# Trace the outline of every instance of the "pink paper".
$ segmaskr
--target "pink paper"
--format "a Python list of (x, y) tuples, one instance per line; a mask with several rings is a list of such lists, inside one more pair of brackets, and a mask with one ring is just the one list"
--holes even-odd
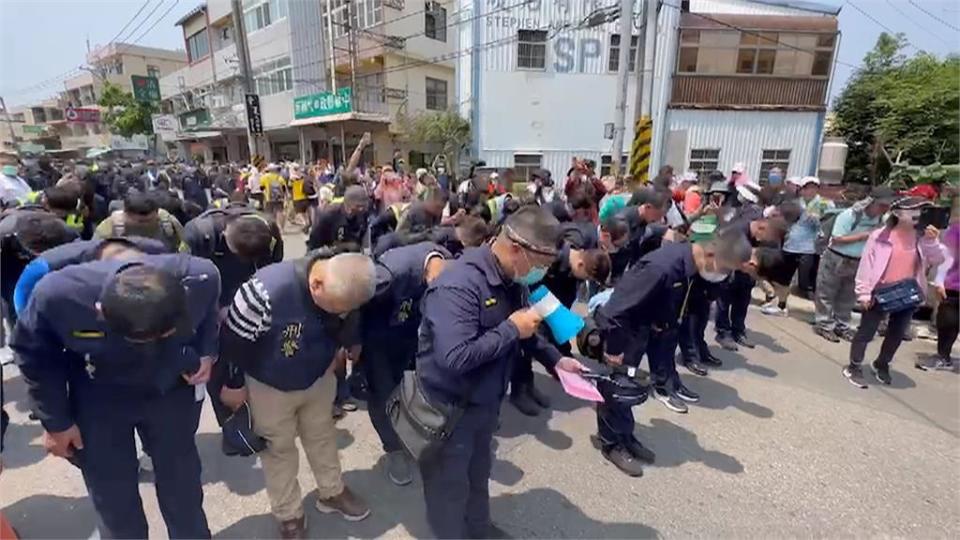
[(558, 369), (557, 374), (564, 390), (567, 394), (576, 398), (589, 401), (600, 402), (604, 401), (602, 396), (594, 385), (582, 377), (581, 375)]

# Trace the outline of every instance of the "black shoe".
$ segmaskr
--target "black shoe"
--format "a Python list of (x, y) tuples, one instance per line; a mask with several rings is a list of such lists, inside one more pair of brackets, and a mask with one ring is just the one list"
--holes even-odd
[(549, 397), (542, 392), (534, 385), (530, 384), (527, 388), (527, 392), (534, 402), (536, 402), (540, 407), (545, 408), (550, 408), (551, 404)]
[(716, 342), (724, 349), (730, 351), (737, 351), (739, 348), (735, 340), (731, 336), (723, 335), (717, 335)]
[(863, 389), (868, 388), (864, 381), (861, 366), (857, 364), (851, 364), (843, 368), (842, 374), (847, 381), (854, 386)]
[(855, 339), (856, 332), (853, 328), (837, 326), (834, 330), (834, 333), (840, 338), (846, 341), (851, 342)]
[(915, 366), (916, 369), (923, 371), (927, 371), (932, 367), (928, 365), (926, 361), (923, 360), (918, 358), (915, 362), (914, 366)]
[(624, 445), (631, 454), (637, 459), (648, 464), (653, 464), (655, 460), (655, 453), (646, 447), (638, 440), (634, 437), (631, 437)]
[(717, 367), (722, 366), (722, 361), (716, 357), (709, 353), (705, 354), (707, 355), (701, 354), (700, 363), (705, 365)]
[(534, 417), (539, 415), (541, 409), (526, 391), (519, 391), (521, 392), (511, 393), (509, 400), (511, 404), (513, 404), (523, 415)]
[(736, 343), (745, 347), (751, 349), (755, 348), (756, 344), (749, 339), (744, 333), (735, 337), (734, 339)]
[(934, 364), (933, 369), (938, 370), (949, 371), (953, 371), (955, 365), (951, 357), (947, 356), (948, 357), (939, 357)]
[(632, 477), (640, 477), (643, 473), (641, 464), (633, 454), (623, 445), (617, 445), (609, 449), (602, 451), (602, 455), (624, 473)]
[(699, 376), (708, 376), (708, 371), (696, 361), (690, 360), (692, 361), (682, 362), (683, 366), (692, 373)]
[(814, 333), (828, 341), (834, 343), (838, 343), (841, 339), (834, 330), (824, 328), (820, 326), (816, 326), (814, 329)]
[(492, 540), (503, 539), (512, 539), (514, 537), (498, 526), (490, 522), (482, 532), (474, 531), (468, 531), (468, 534), (467, 538), (474, 539), (488, 539)]
[(889, 385), (892, 383), (888, 365), (882, 365), (875, 361), (871, 364), (872, 370), (876, 379), (880, 382), (885, 385)]
[(683, 401), (672, 392), (670, 392), (663, 388), (655, 388), (654, 393), (655, 399), (662, 402), (666, 407), (672, 411), (683, 414), (688, 412), (688, 407)]
[(696, 403), (700, 401), (700, 397), (699, 395), (683, 385), (682, 383), (678, 383), (677, 389), (673, 392), (676, 396), (685, 401), (691, 403)]

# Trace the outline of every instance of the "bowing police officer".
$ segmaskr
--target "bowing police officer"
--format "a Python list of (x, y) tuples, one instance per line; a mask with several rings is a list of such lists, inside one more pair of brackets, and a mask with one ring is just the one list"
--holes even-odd
[(71, 265), (100, 260), (120, 258), (133, 258), (143, 254), (160, 254), (169, 252), (167, 246), (160, 241), (139, 237), (121, 237), (106, 239), (79, 240), (60, 245), (42, 252), (26, 266), (16, 283), (13, 296), (13, 305), (17, 315), (23, 312), (37, 283), (47, 274)]
[(408, 457), (386, 414), (386, 402), (402, 379), (404, 370), (412, 368), (416, 358), (418, 333), (421, 318), (420, 303), (427, 286), (437, 278), (451, 255), (445, 248), (431, 242), (422, 242), (391, 249), (377, 259), (377, 295), (364, 307), (362, 318), (363, 353), (359, 367), (363, 372), (369, 389), (368, 410), (371, 421), (387, 455), (387, 474), (390, 481), (397, 485), (406, 485), (412, 481), (411, 467)]
[(186, 255), (149, 255), (135, 260), (105, 260), (69, 266), (47, 276), (37, 284), (10, 342), (44, 431), (44, 445), (51, 454), (68, 459), (80, 469), (100, 520), (100, 534), (110, 538), (147, 538), (148, 528), (138, 489), (138, 462), (133, 432), (138, 430), (153, 458), (159, 504), (170, 538), (209, 538), (210, 534), (202, 507), (201, 465), (194, 438), (198, 426), (200, 405), (192, 385), (206, 383), (217, 349), (217, 300), (220, 278), (211, 262)]
[(506, 219), (497, 238), (491, 243), (469, 250), (448, 265), (436, 280), (428, 286), (421, 305), (422, 318), (416, 368), (425, 395), (431, 401), (463, 407), (463, 413), (438, 451), (420, 461), (428, 521), (434, 536), (443, 538), (488, 537), (499, 532), (490, 522), (489, 503), (489, 481), (492, 462), (491, 446), (512, 365), (523, 349), (548, 368), (577, 372), (584, 368), (579, 362), (562, 354), (535, 331), (542, 319), (528, 304), (528, 286), (541, 280), (556, 257), (560, 240), (559, 222), (544, 208), (525, 205)]
[[(257, 269), (283, 260), (283, 242), (280, 230), (276, 223), (255, 210), (243, 204), (232, 203), (226, 207), (210, 209), (187, 223), (184, 229), (184, 239), (192, 254), (211, 260), (219, 270), (221, 278), (221, 292), (218, 301), (221, 321), (226, 317), (226, 311), (240, 286), (254, 275)], [(230, 415), (232, 411), (222, 403), (219, 396), (227, 376), (227, 362), (218, 362), (214, 367), (207, 389), (216, 418), (221, 426)]]
[[(686, 314), (691, 288), (698, 278), (711, 282), (721, 281), (751, 258), (751, 245), (738, 230), (720, 231), (711, 241), (696, 244), (668, 242), (644, 257), (621, 278), (607, 303), (596, 312), (595, 320), (604, 337), (606, 363), (615, 366), (625, 365), (636, 368), (643, 354), (647, 355), (652, 373), (654, 397), (676, 412), (687, 412), (685, 402), (696, 402), (700, 397), (683, 385), (676, 371), (674, 356), (677, 347), (679, 327)], [(639, 461), (652, 463), (655, 457), (653, 452), (642, 445), (633, 435), (634, 421), (632, 410), (616, 403), (603, 403), (598, 406), (598, 436), (603, 456), (631, 477), (643, 475)]]

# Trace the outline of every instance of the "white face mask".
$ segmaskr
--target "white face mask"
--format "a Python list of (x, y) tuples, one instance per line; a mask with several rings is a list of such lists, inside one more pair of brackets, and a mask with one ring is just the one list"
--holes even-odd
[(554, 188), (550, 187), (546, 187), (541, 190), (541, 195), (543, 199), (547, 202), (553, 202), (555, 195)]
[(537, 190), (537, 185), (532, 182), (528, 182), (526, 186), (527, 191), (531, 194), (535, 194)]
[(903, 226), (911, 225), (912, 226), (919, 222), (921, 214), (921, 210), (896, 210), (894, 213), (898, 220), (898, 224), (903, 224)]
[(729, 277), (729, 273), (714, 272), (700, 271), (699, 274), (703, 279), (711, 283), (717, 283), (721, 282), (725, 280)]

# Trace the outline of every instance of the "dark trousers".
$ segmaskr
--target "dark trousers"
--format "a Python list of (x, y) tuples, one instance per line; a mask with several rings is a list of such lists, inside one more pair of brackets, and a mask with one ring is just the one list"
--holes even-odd
[(335, 405), (339, 406), (346, 402), (350, 397), (350, 388), (347, 382), (347, 375), (346, 364), (341, 368), (335, 369), (334, 371), (336, 378), (336, 393), (334, 401)]
[(756, 281), (749, 275), (743, 272), (735, 271), (729, 281), (723, 284), (718, 298), (715, 322), (716, 332), (719, 337), (727, 336), (734, 337), (745, 335), (745, 321), (751, 298), (751, 293)]
[(206, 385), (207, 392), (211, 406), (215, 414), (218, 425), (222, 427), (225, 421), (232, 415), (232, 410), (220, 401), (220, 392), (225, 384), (228, 376), (229, 368), (229, 362), (223, 359), (220, 359), (212, 365), (210, 378)]
[[(677, 387), (679, 380), (674, 357), (678, 341), (678, 330), (674, 329), (656, 332), (645, 328), (640, 335), (640, 343), (623, 357), (625, 365), (637, 367), (644, 352), (648, 358), (654, 387), (674, 391)], [(633, 437), (634, 426), (635, 422), (632, 408), (613, 403), (602, 403), (597, 406), (598, 435), (604, 448), (608, 449)]]
[[(524, 389), (533, 384), (534, 376), (532, 364), (533, 360), (527, 353), (523, 352), (513, 361), (510, 383), (510, 390), (511, 394), (520, 392)], [(564, 356), (572, 356), (572, 349), (570, 343), (557, 344), (549, 338)]]
[(422, 460), (420, 465), (426, 508), (427, 520), (435, 538), (482, 538), (486, 536), (490, 523), (489, 496), (489, 483), (492, 464), (492, 440), (498, 424), (499, 407), (499, 403), (486, 406), (471, 406), (466, 409), (447, 441), (438, 452)]
[[(910, 309), (890, 314), (886, 333), (882, 342), (880, 352), (876, 360), (879, 365), (889, 365), (908, 330), (914, 310)], [(850, 355), (850, 363), (858, 365), (864, 361), (867, 345), (874, 337), (883, 319), (887, 314), (874, 307), (862, 314), (860, 325), (851, 344)]]
[(937, 313), (936, 322), (937, 333), (938, 335), (937, 342), (938, 355), (943, 358), (950, 358), (951, 350), (960, 332), (960, 291), (952, 290), (946, 290), (946, 297), (940, 304)]
[(194, 438), (198, 425), (201, 402), (195, 402), (193, 386), (180, 386), (162, 396), (144, 397), (141, 389), (89, 383), (72, 385), (76, 421), (84, 443), (84, 449), (77, 452), (75, 463), (80, 467), (87, 488), (100, 519), (100, 533), (105, 538), (147, 538), (148, 528), (138, 489), (138, 461), (133, 432), (138, 431), (153, 460), (158, 503), (170, 538), (210, 538), (210, 533), (202, 506), (201, 465)]
[(684, 363), (695, 362), (701, 362), (704, 357), (710, 356), (709, 348), (704, 338), (705, 332), (709, 319), (710, 306), (714, 299), (713, 291), (701, 291), (693, 290), (690, 295), (686, 315), (682, 320), (679, 329), (679, 346)]
[(397, 344), (391, 340), (383, 340), (385, 345), (392, 345), (389, 349), (379, 346), (365, 348), (359, 367), (366, 378), (368, 391), (367, 409), (371, 422), (381, 441), (386, 453), (404, 449), (386, 413), (386, 404), (390, 396), (402, 380), (404, 371), (416, 353), (416, 343), (404, 345)]

